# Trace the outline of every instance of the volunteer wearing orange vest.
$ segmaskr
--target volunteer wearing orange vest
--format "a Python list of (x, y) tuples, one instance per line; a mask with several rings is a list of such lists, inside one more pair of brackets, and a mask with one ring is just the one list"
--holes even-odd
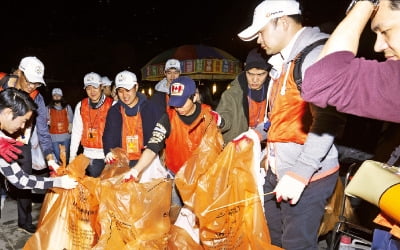
[(71, 138), (70, 155), (69, 163), (76, 157), (79, 146), (80, 143), (83, 148), (83, 154), (90, 159), (90, 163), (86, 170), (86, 175), (94, 177), (99, 177), (105, 165), (104, 160), (105, 157), (103, 149), (102, 137), (103, 135), (107, 113), (112, 104), (113, 99), (104, 95), (102, 91), (101, 78), (99, 74), (92, 72), (85, 75), (84, 80), (84, 88), (88, 97), (83, 99), (76, 105), (74, 115)]
[[(268, 55), (273, 55), (269, 61), (274, 61), (274, 65), (280, 73), (280, 77), (275, 77), (269, 97), (268, 114), (270, 125), (267, 136), (268, 162), (268, 168), (264, 186), (264, 193), (274, 192), (275, 196), (266, 196), (264, 204), (265, 214), (270, 232), (272, 243), (285, 249), (318, 249), (318, 230), (325, 211), (325, 206), (334, 189), (337, 180), (339, 167), (338, 153), (333, 143), (335, 137), (343, 126), (343, 118), (333, 109), (321, 109), (311, 106), (302, 99), (297, 84), (294, 80), (293, 70), (296, 63), (296, 58), (303, 49), (317, 41), (328, 37), (328, 35), (320, 32), (318, 28), (304, 27), (301, 22), (301, 10), (298, 2), (294, 0), (265, 0), (257, 6), (254, 12), (253, 24), (237, 35), (244, 41), (249, 41), (258, 37), (257, 43), (265, 50)], [(306, 68), (315, 61), (322, 46), (314, 48), (306, 57), (302, 65), (303, 75)]]
[[(174, 107), (175, 111), (163, 115), (152, 132), (152, 136), (148, 142), (146, 148), (143, 152), (138, 162), (125, 176), (127, 177), (132, 176), (137, 179), (139, 174), (148, 166), (159, 152), (165, 147), (165, 164), (173, 178), (182, 166), (187, 160), (200, 143), (207, 125), (211, 122), (216, 122), (211, 112), (211, 107), (197, 102), (199, 97), (196, 93), (196, 86), (194, 81), (190, 77), (180, 76), (171, 83), (170, 90), (169, 106)], [(182, 202), (174, 187), (172, 195), (172, 203), (178, 205), (182, 205)]]
[(71, 106), (64, 101), (62, 89), (58, 88), (54, 88), (52, 91), (52, 100), (48, 106), (48, 117), (49, 131), (52, 139), (53, 145), (53, 149), (56, 157), (59, 162), (60, 160), (60, 151), (59, 146), (64, 144), (66, 152), (66, 159), (69, 160), (69, 154), (71, 135), (72, 128), (73, 112)]
[(261, 142), (266, 139), (266, 131), (263, 129), (268, 127), (264, 118), (266, 115), (267, 95), (270, 78), (267, 76), (272, 66), (267, 63), (267, 58), (264, 51), (258, 48), (254, 48), (248, 54), (244, 67), (244, 71), (237, 76), (231, 83), (231, 87), (225, 91), (222, 95), (216, 110), (221, 117), (221, 121), (219, 125), (224, 139), (224, 143), (227, 144), (236, 137), (250, 128), (254, 129), (258, 133)]
[(127, 153), (130, 166), (134, 166), (141, 155), (142, 151), (151, 137), (153, 129), (160, 118), (162, 114), (157, 106), (148, 100), (146, 96), (138, 92), (139, 86), (136, 75), (128, 71), (123, 71), (116, 75), (115, 82), (116, 89), (119, 99), (110, 109), (107, 116), (105, 128), (103, 136), (103, 145), (106, 156), (106, 163), (110, 163), (114, 160), (114, 156), (110, 150), (117, 147), (123, 148)]
[[(37, 132), (40, 145), (47, 162), (48, 166), (56, 169), (60, 166), (55, 162), (55, 158), (53, 151), (52, 143), (47, 124), (47, 110), (42, 96), (37, 88), (45, 84), (44, 77), (44, 65), (36, 56), (23, 57), (18, 67), (12, 74), (4, 77), (1, 81), (1, 88), (4, 89), (10, 87), (14, 87), (22, 90), (29, 94), (36, 104), (38, 106), (36, 115), (32, 118), (26, 127), (15, 134), (16, 138), (25, 144), (21, 147), (22, 153), (17, 162), (27, 174), (32, 174), (32, 159), (31, 148), (32, 148), (30, 140), (33, 129), (34, 127)], [(31, 190), (11, 189), (17, 195), (18, 213), (18, 228), (29, 233), (34, 233), (36, 228), (32, 223), (31, 209), (32, 209)]]

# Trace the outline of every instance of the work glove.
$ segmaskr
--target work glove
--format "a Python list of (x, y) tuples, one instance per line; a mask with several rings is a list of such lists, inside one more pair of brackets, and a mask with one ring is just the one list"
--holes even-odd
[(138, 180), (139, 182), (138, 174), (139, 176), (139, 172), (134, 168), (131, 168), (128, 172), (124, 174), (124, 182), (127, 182), (132, 180), (137, 182)]
[(74, 179), (71, 177), (67, 175), (65, 175), (58, 177), (54, 177), (54, 181), (53, 186), (65, 189), (71, 189), (75, 188), (78, 184), (78, 182)]
[(54, 161), (56, 160), (48, 160), (47, 163), (48, 166), (50, 171), (50, 176), (55, 176), (55, 173), (56, 175), (58, 168), (61, 166)]
[(22, 153), (22, 151), (18, 148), (15, 146), (21, 146), (24, 144), (23, 143), (11, 138), (0, 137), (0, 155), (3, 159), (9, 163), (13, 161), (18, 159), (18, 155)]
[(285, 201), (289, 201), (290, 205), (295, 205), (298, 201), (305, 187), (305, 184), (288, 175), (284, 175), (278, 183), (273, 192), (275, 193), (277, 201), (280, 202), (283, 200)]
[(220, 127), (223, 119), (216, 111), (210, 111), (211, 114), (216, 122), (218, 127)]
[(106, 164), (111, 164), (115, 162), (116, 162), (116, 160), (114, 154), (112, 152), (108, 152), (110, 153), (106, 153), (108, 154), (106, 155), (104, 160)]

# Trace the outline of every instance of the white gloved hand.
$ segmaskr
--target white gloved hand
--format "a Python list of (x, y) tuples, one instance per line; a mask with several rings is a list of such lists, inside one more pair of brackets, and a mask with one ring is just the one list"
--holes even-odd
[(133, 179), (135, 181), (139, 181), (138, 177), (139, 173), (136, 168), (131, 168), (128, 172), (124, 174), (124, 182), (129, 181)]
[(282, 200), (289, 201), (291, 205), (295, 205), (298, 201), (305, 187), (305, 184), (288, 175), (284, 175), (278, 183), (273, 192), (275, 192), (276, 198), (279, 203)]
[(115, 157), (112, 152), (108, 152), (110, 153), (106, 153), (108, 154), (106, 155), (104, 160), (106, 164), (111, 164), (115, 162), (116, 161)]
[(60, 165), (55, 162), (55, 160), (49, 160), (48, 159), (47, 164), (51, 172), (52, 171), (57, 172), (57, 171), (60, 166)]
[(67, 189), (71, 189), (75, 188), (78, 184), (78, 182), (74, 179), (71, 177), (67, 175), (63, 175), (65, 176), (58, 177), (54, 177), (54, 182), (53, 186), (56, 187)]

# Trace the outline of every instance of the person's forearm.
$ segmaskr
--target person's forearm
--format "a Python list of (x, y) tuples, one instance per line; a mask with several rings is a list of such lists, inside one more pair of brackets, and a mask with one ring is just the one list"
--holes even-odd
[(359, 40), (364, 29), (375, 8), (373, 4), (369, 1), (360, 1), (356, 3), (356, 4), (347, 15), (339, 24), (334, 31), (326, 43), (323, 49), (320, 54), (319, 59), (329, 54), (339, 51), (349, 51), (356, 55), (359, 43)]
[(147, 166), (149, 166), (156, 156), (156, 153), (149, 149), (145, 149), (142, 154), (136, 165), (133, 167), (139, 172), (137, 173), (141, 173)]

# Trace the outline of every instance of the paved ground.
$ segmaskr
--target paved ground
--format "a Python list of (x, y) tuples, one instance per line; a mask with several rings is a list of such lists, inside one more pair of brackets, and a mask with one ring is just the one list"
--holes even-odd
[[(2, 211), (0, 222), (0, 250), (13, 250), (22, 249), (27, 241), (30, 237), (32, 235), (18, 229), (17, 224), (17, 205), (15, 200), (11, 198), (7, 198), (5, 205)], [(32, 210), (33, 224), (37, 225), (37, 219), (38, 219), (42, 203), (34, 203)]]

